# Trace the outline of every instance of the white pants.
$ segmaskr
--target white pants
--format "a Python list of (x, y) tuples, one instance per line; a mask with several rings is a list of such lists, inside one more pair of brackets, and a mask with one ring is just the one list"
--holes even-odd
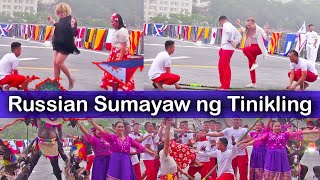
[(316, 47), (313, 46), (313, 44), (307, 44), (306, 49), (307, 53), (306, 51), (307, 55), (307, 60), (309, 60), (315, 67), (315, 64), (317, 56), (317, 51)]

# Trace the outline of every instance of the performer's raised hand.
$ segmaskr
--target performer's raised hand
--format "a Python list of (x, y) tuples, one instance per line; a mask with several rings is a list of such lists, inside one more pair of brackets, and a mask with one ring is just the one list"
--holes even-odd
[(241, 21), (242, 20), (238, 19), (237, 18), (236, 23), (239, 27), (241, 23)]
[(75, 18), (72, 17), (71, 20), (71, 27), (74, 28), (75, 27), (77, 22)]
[(235, 138), (234, 136), (231, 137), (232, 141), (232, 145), (236, 145)]
[(202, 146), (200, 150), (202, 151), (206, 151), (206, 146)]
[(54, 19), (50, 16), (47, 16), (47, 19), (48, 23), (52, 24), (56, 24), (55, 23)]

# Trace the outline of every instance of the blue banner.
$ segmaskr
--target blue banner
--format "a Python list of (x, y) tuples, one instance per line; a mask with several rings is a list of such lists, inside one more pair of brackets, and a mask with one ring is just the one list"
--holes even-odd
[(305, 118), (309, 117), (316, 118), (320, 118), (320, 93), (315, 91), (304, 92), (284, 91), (184, 91), (175, 91), (161, 92), (157, 91), (117, 92), (109, 92), (99, 91), (95, 92), (87, 91), (41, 91), (15, 92), (0, 92), (0, 118), (46, 117), (81, 118), (91, 117), (94, 118), (161, 118), (165, 117), (184, 118), (231, 118), (235, 116), (245, 118), (270, 117), (297, 118)]
[(286, 41), (284, 49), (284, 56), (288, 56), (289, 53), (293, 46), (295, 42), (295, 40), (297, 36), (296, 34), (287, 34), (286, 39)]

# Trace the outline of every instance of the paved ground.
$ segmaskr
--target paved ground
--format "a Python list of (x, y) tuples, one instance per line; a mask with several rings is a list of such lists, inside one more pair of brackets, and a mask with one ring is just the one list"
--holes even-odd
[[(53, 78), (53, 54), (52, 47), (47, 46), (43, 43), (22, 40), (18, 39), (6, 38), (0, 37), (0, 57), (9, 52), (10, 52), (10, 44), (14, 41), (21, 42), (23, 46), (23, 50), (21, 58), (20, 69), (20, 73), (26, 75), (34, 75), (38, 76), (42, 79), (50, 77)], [(97, 66), (92, 64), (92, 61), (102, 61), (106, 60), (108, 56), (108, 52), (104, 51), (97, 51), (81, 50), (80, 48), (81, 54), (77, 55), (70, 55), (66, 61), (66, 65), (70, 68), (71, 74), (76, 80), (75, 86), (73, 90), (78, 90), (97, 91), (104, 90), (99, 87), (102, 75), (102, 71)], [(137, 71), (134, 77), (136, 84), (136, 90), (143, 90), (143, 73), (138, 71)], [(67, 88), (68, 83), (67, 79), (62, 72), (62, 85)]]
[[(198, 45), (195, 43), (176, 40), (176, 50), (172, 57), (172, 72), (180, 75), (181, 77), (180, 83), (194, 83), (213, 86), (220, 86), (218, 71), (217, 67), (218, 63), (218, 53), (219, 47), (215, 47), (206, 45)], [(258, 62), (260, 66), (257, 70), (257, 83), (258, 89), (280, 89), (285, 88), (288, 84), (288, 79), (287, 74), (289, 70), (289, 59), (285, 57), (273, 56), (269, 56), (267, 60), (263, 60), (262, 57), (258, 57)], [(250, 79), (248, 65), (248, 61), (241, 51), (236, 51), (233, 55), (231, 62), (232, 76), (231, 87), (242, 87), (251, 82)], [(145, 90), (153, 90), (151, 83), (147, 76), (147, 73), (153, 60), (159, 52), (164, 51), (164, 42), (169, 38), (162, 38), (147, 36), (145, 39), (145, 79), (144, 84)], [(311, 84), (310, 90), (320, 90), (320, 82), (319, 80), (315, 83)], [(318, 71), (320, 71), (320, 65), (318, 62), (317, 67)], [(167, 89), (174, 90), (173, 86)]]

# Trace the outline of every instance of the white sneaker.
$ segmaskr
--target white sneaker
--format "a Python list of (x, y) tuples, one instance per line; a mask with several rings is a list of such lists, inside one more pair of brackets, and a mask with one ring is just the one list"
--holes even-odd
[(254, 63), (250, 69), (250, 71), (252, 71), (259, 67), (260, 66), (256, 63), (255, 65)]
[(247, 85), (244, 86), (247, 88), (256, 88), (256, 84), (251, 83)]

